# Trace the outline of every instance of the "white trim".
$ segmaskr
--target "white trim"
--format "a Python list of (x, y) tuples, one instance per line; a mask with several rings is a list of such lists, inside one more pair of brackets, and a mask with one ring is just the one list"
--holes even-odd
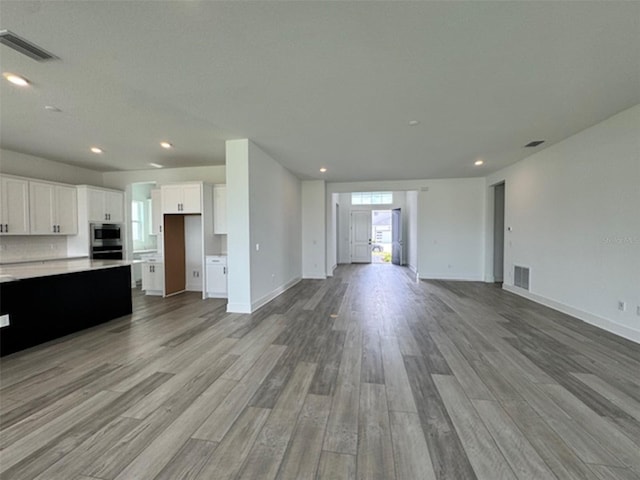
[(337, 267), (337, 264), (335, 264), (330, 268), (330, 272), (327, 273), (326, 277), (333, 277), (334, 272)]
[(418, 277), (422, 280), (442, 280), (465, 281), (484, 281), (484, 276), (480, 274), (473, 274), (457, 276), (453, 276), (445, 274), (428, 274), (430, 275), (420, 276)]
[(640, 330), (636, 330), (620, 324), (605, 318), (594, 315), (545, 297), (538, 295), (517, 287), (503, 283), (503, 289), (505, 290), (573, 317), (629, 340), (640, 344)]
[(407, 264), (407, 266), (411, 272), (417, 275), (418, 275), (417, 268), (416, 266), (409, 264)]
[(305, 275), (301, 278), (304, 279), (313, 279), (324, 280), (327, 278), (326, 275)]
[(301, 281), (303, 279), (300, 277), (296, 277), (283, 285), (279, 287), (274, 290), (251, 304), (251, 313), (255, 311), (263, 306)]
[(486, 275), (484, 281), (487, 283), (495, 283), (495, 279), (493, 275)]
[(228, 303), (227, 306), (227, 310), (225, 310), (229, 313), (248, 313), (246, 314), (252, 313), (250, 304), (240, 303)]

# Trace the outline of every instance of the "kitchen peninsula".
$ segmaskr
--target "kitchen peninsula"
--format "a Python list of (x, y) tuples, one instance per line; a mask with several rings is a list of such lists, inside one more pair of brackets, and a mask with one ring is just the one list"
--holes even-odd
[(0, 265), (0, 317), (3, 325), (0, 329), (0, 355), (5, 355), (132, 313), (131, 280), (131, 262), (118, 260), (92, 260), (83, 258), (78, 259), (30, 262)]

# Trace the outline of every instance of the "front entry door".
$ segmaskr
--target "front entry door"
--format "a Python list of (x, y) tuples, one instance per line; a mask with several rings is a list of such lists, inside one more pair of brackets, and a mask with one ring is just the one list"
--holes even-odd
[(402, 228), (401, 213), (401, 209), (397, 208), (392, 210), (392, 263), (396, 265), (402, 265), (403, 245)]
[(353, 211), (351, 214), (351, 240), (352, 244), (351, 255), (351, 263), (371, 263), (371, 238), (372, 232), (371, 211)]

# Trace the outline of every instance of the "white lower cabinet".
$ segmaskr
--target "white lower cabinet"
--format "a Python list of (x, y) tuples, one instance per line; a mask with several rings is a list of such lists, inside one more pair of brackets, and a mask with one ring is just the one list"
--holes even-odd
[(147, 295), (164, 295), (164, 264), (160, 262), (144, 262), (142, 265), (142, 290), (144, 290)]
[(206, 256), (206, 293), (208, 298), (227, 298), (227, 257), (222, 255), (215, 255), (213, 256)]

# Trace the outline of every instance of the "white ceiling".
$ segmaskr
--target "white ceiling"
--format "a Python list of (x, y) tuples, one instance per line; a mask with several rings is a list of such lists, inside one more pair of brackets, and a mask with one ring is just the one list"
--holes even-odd
[[(22, 74), (34, 84), (27, 90), (0, 81), (0, 145), (4, 148), (100, 170), (143, 169), (152, 161), (169, 167), (224, 164), (224, 140), (248, 137), (300, 177), (344, 181), (483, 176), (533, 153), (522, 146), (530, 141), (544, 138), (546, 147), (640, 102), (640, 2), (368, 2), (56, 1), (1, 1), (0, 29), (8, 29), (60, 57), (58, 61), (39, 63), (0, 45), (1, 70)], [(162, 150), (157, 143), (166, 138), (176, 145), (173, 151)], [(101, 157), (88, 152), (89, 145), (100, 145), (106, 151)], [(44, 105), (57, 105), (63, 113), (46, 112)], [(483, 168), (472, 166), (477, 157), (486, 160)], [(330, 169), (324, 176), (317, 171), (323, 165)], [(413, 119), (421, 121), (417, 127), (407, 126)]]

